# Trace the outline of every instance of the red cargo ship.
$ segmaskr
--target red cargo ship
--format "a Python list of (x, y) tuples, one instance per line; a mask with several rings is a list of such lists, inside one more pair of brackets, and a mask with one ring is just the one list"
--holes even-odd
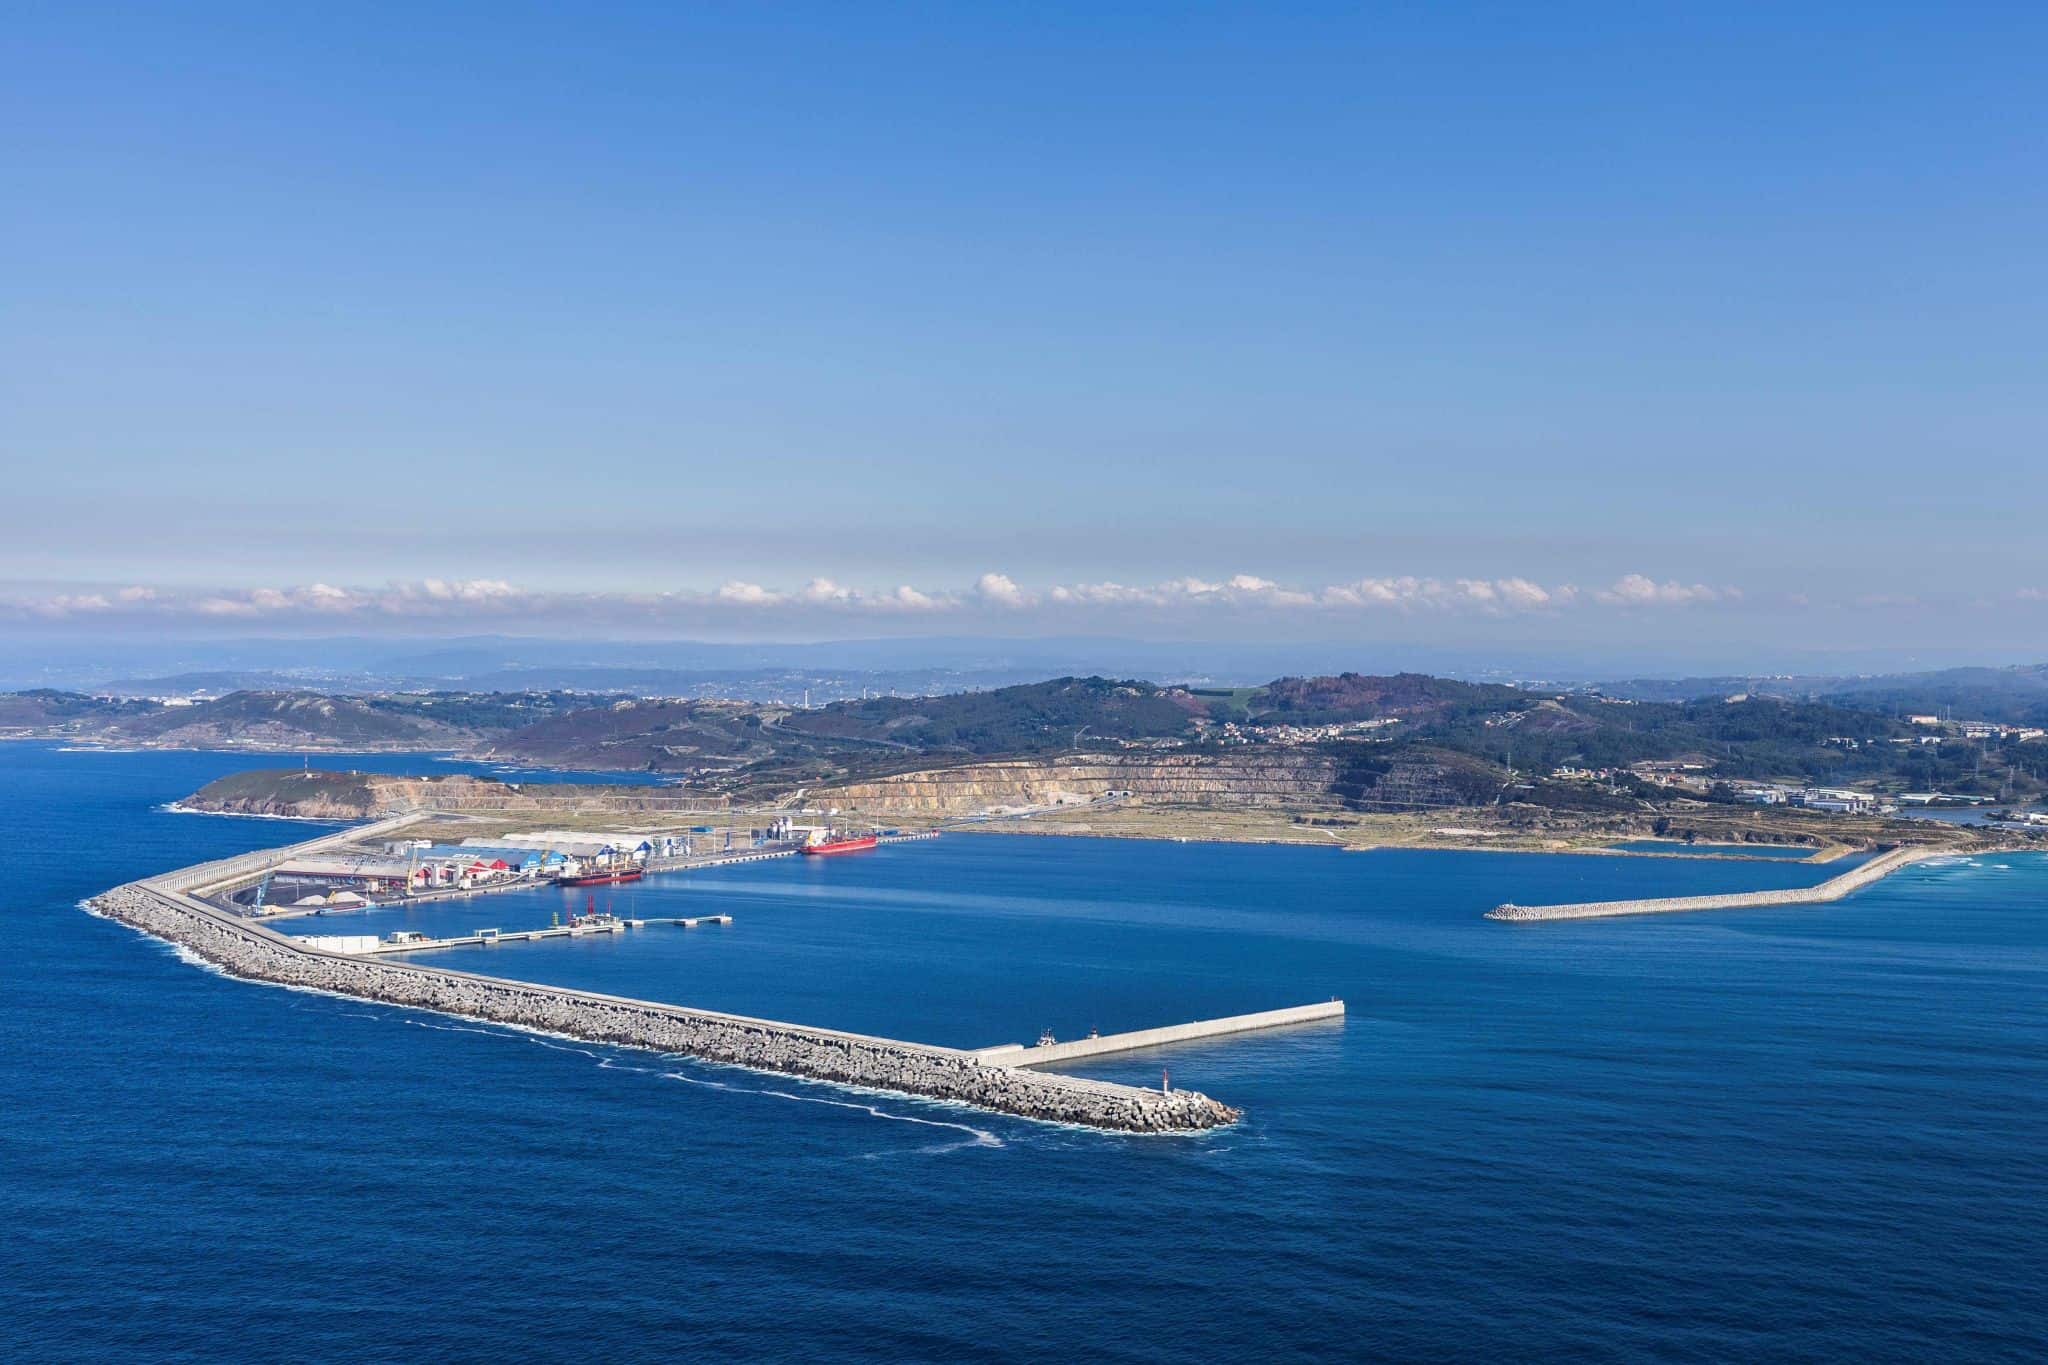
[(643, 875), (642, 869), (634, 868), (596, 872), (558, 879), (558, 884), (565, 886), (584, 886), (627, 882), (640, 879)]
[(808, 842), (801, 846), (801, 852), (807, 855), (824, 855), (848, 853), (876, 848), (878, 841), (874, 834), (857, 836), (828, 837), (814, 842)]

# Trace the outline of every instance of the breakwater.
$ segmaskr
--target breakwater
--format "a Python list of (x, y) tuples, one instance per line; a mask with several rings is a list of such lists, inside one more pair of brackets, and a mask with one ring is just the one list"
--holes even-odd
[(1038, 1045), (1006, 1044), (977, 1050), (974, 1055), (988, 1062), (1013, 1067), (1029, 1067), (1093, 1056), (1151, 1048), (1173, 1043), (1342, 1018), (1346, 1012), (1343, 1001), (1333, 1000), (1301, 1006), (1108, 1035), (1100, 1035), (1064, 1042), (1041, 1041)]
[(305, 850), (301, 846), (230, 860), (115, 888), (91, 900), (96, 911), (183, 947), (239, 978), (312, 989), (767, 1071), (965, 1104), (1020, 1117), (1116, 1131), (1158, 1133), (1199, 1131), (1232, 1123), (1240, 1112), (1197, 1092), (1154, 1090), (992, 1064), (967, 1051), (907, 1042), (319, 950), (198, 900), (187, 888), (219, 885)]
[(1811, 887), (1711, 895), (1527, 906), (1507, 902), (1486, 913), (1486, 919), (1515, 922), (1570, 919), (1824, 903), (1837, 900), (1910, 864), (1930, 858), (1955, 855), (1953, 849), (1906, 846), (1889, 850), (1842, 874)]

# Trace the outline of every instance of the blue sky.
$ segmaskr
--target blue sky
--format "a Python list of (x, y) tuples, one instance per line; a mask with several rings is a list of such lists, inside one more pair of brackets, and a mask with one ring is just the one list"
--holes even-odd
[(2048, 12), (2037, 6), (137, 5), (19, 6), (0, 56), (1, 443), (21, 517), (0, 551), (0, 595), (18, 620), (120, 629), (354, 621), (480, 624), (545, 615), (610, 631), (769, 636), (1097, 629), (1188, 638), (1724, 641), (1732, 648), (1909, 642), (2026, 655), (2048, 617), (2043, 557), (2044, 93)]

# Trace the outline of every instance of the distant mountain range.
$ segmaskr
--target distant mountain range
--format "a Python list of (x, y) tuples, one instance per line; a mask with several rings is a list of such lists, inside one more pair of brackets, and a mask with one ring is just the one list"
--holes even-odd
[[(1672, 688), (1683, 700), (1643, 696), (1653, 685), (1616, 684), (1597, 692), (1522, 688), (1411, 674), (1284, 677), (1251, 687), (1183, 686), (1075, 675), (982, 691), (844, 700), (807, 708), (777, 702), (689, 697), (601, 697), (560, 690), (349, 694), (251, 688), (183, 705), (44, 689), (0, 695), (0, 731), (115, 744), (298, 750), (452, 750), (521, 764), (660, 772), (709, 790), (748, 797), (992, 758), (1131, 753), (1309, 750), (1329, 756), (1340, 787), (1364, 801), (1380, 780), (1422, 765), (1467, 793), (1516, 791), (1518, 800), (1581, 802), (1651, 797), (1622, 770), (1649, 761), (1681, 761), (1724, 781), (1777, 779), (2027, 798), (2048, 785), (2048, 741), (2018, 734), (1971, 738), (1907, 722), (1907, 713), (2027, 723), (2048, 720), (2048, 670), (2033, 668), (1852, 680), (1701, 679)], [(1567, 770), (1604, 772), (1605, 794), (1551, 774)]]
[(1743, 694), (1801, 700), (1828, 699), (1889, 714), (1922, 713), (2014, 723), (2048, 723), (2048, 663), (1997, 668), (1967, 667), (1925, 672), (1853, 676), (1723, 676), (1671, 679), (1634, 679), (1602, 684), (1598, 689), (1607, 695), (1649, 701), (1678, 701)]
[(678, 641), (618, 642), (485, 636), (410, 642), (361, 637), (219, 641), (125, 641), (90, 644), (17, 635), (0, 641), (0, 686), (159, 695), (251, 688), (368, 692), (418, 688), (529, 690), (566, 687), (676, 695), (703, 685), (848, 687), (912, 693), (1005, 685), (1065, 674), (1098, 674), (1196, 681), (1256, 682), (1284, 671), (1314, 672), (1336, 668), (1358, 653), (1339, 646), (1263, 646), (1222, 643), (1161, 643), (1090, 637), (1027, 639), (932, 637), (754, 644)]

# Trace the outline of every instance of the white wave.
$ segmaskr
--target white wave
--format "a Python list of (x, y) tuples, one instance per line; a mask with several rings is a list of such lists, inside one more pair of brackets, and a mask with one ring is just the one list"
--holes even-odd
[(182, 944), (170, 943), (166, 944), (180, 961), (219, 976), (229, 976), (224, 968)]
[[(665, 1079), (727, 1091), (856, 1110), (884, 1120), (950, 1129), (968, 1134), (970, 1140), (917, 1149), (921, 1152), (938, 1153), (969, 1147), (1004, 1147), (1003, 1141), (992, 1133), (961, 1123), (890, 1113), (870, 1104), (829, 1099), (819, 1096), (809, 1096), (768, 1088), (738, 1086), (676, 1072), (665, 1072)], [(866, 1154), (866, 1159), (873, 1159), (885, 1154)], [(864, 1091), (865, 1087), (847, 1086), (848, 1089)]]
[[(770, 1088), (742, 1086), (673, 1071), (660, 1071), (661, 1078), (738, 1094), (749, 1094), (858, 1110), (880, 1119), (950, 1129), (967, 1134), (969, 1140), (918, 1150), (935, 1153), (970, 1147), (1001, 1147), (1005, 1145), (995, 1134), (963, 1124), (887, 1112), (871, 1104), (800, 1095)], [(655, 1074), (657, 1068), (632, 1065), (617, 1057), (596, 1051), (572, 1036), (516, 1025), (475, 1026), (433, 1023), (411, 1018), (404, 1022), (430, 1030), (498, 1036), (514, 1033), (527, 1034), (526, 1041), (557, 1051), (579, 1054), (593, 1060), (600, 1069), (622, 1071), (635, 1074)], [(672, 1054), (660, 1055), (697, 1064), (724, 1065)], [(864, 1091), (864, 1087), (840, 1086), (845, 1089)], [(734, 1068), (751, 1072), (751, 1068)]]
[(184, 963), (223, 977), (228, 975), (223, 968), (183, 944), (165, 939), (99, 910), (87, 899), (76, 902), (77, 908), (92, 916), (121, 926)]

